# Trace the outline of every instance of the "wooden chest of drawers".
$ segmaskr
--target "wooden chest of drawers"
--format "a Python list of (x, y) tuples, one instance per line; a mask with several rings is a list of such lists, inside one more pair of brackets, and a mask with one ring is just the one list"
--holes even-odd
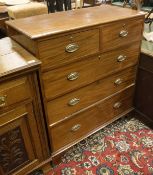
[[(44, 106), (50, 141), (52, 154), (53, 157), (57, 155), (82, 139), (95, 132), (107, 124), (128, 113), (133, 110), (133, 96), (135, 80), (143, 26), (144, 14), (128, 9), (123, 9), (118, 7), (106, 6), (96, 7), (61, 13), (53, 14), (30, 18), (30, 20), (21, 20), (8, 22), (8, 30), (11, 37), (22, 45), (42, 61), (40, 77)], [(37, 30), (30, 25), (37, 19), (38, 22), (35, 27), (39, 27), (43, 24), (45, 25)]]

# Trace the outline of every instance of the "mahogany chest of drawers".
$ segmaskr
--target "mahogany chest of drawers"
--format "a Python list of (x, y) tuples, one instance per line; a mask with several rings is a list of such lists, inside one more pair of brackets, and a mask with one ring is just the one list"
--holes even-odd
[(133, 110), (133, 101), (134, 87), (141, 41), (143, 26), (144, 14), (133, 10), (103, 5), (102, 6), (59, 13), (40, 16), (15, 21), (7, 22), (9, 32), (11, 37), (23, 46), (35, 56), (42, 61), (40, 77), (41, 87), (50, 143), (52, 156), (55, 157), (59, 154), (85, 137), (86, 137), (108, 124)]

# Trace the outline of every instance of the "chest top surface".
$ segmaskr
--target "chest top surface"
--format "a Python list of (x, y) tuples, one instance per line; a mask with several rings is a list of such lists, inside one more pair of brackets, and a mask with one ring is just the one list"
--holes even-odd
[(72, 31), (74, 30), (98, 25), (125, 19), (128, 19), (136, 17), (140, 17), (144, 16), (144, 13), (142, 12), (137, 11), (129, 9), (107, 5), (103, 5), (98, 7), (93, 7), (75, 10), (68, 11), (64, 12), (59, 12), (51, 14), (40, 15), (27, 18), (9, 21), (7, 22), (7, 26), (8, 25), (32, 39), (36, 39), (55, 34)]
[(28, 68), (29, 69), (34, 66), (36, 66), (40, 64), (40, 60), (39, 62), (37, 59), (24, 49), (18, 44), (14, 41), (8, 37), (7, 38), (1, 39), (0, 42), (0, 78), (4, 76), (9, 75), (16, 72), (21, 71)]

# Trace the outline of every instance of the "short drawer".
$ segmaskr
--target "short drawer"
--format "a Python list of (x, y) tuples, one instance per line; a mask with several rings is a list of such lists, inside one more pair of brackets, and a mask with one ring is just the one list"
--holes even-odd
[(8, 106), (24, 100), (28, 98), (30, 98), (30, 92), (28, 79), (29, 78), (25, 77), (23, 78), (22, 78), (15, 80), (2, 83), (1, 82), (0, 89), (0, 109), (2, 109)]
[(94, 29), (90, 30), (76, 33), (72, 33), (64, 36), (58, 36), (57, 38), (53, 38), (39, 42), (38, 44), (39, 54), (39, 58), (42, 62), (42, 70), (45, 70), (54, 67), (56, 67), (65, 63), (71, 62), (81, 57), (83, 57), (88, 55), (93, 54), (99, 51), (99, 29)]
[(102, 79), (91, 84), (85, 87), (84, 87), (58, 98), (47, 103), (47, 107), (48, 117), (49, 124), (52, 124), (69, 116), (77, 112), (82, 109), (94, 104), (94, 103), (111, 95), (134, 83), (135, 81), (136, 67), (131, 67), (121, 72), (115, 74), (109, 77)]
[(101, 37), (102, 35), (100, 42), (101, 40), (101, 49), (104, 53), (106, 51), (115, 49), (125, 45), (132, 44), (132, 42), (136, 42), (134, 41), (140, 42), (140, 41), (142, 38), (143, 23), (142, 19), (140, 20), (126, 20), (110, 24), (103, 26), (101, 30), (102, 34)]
[(130, 109), (132, 106), (134, 88), (132, 87), (131, 87), (109, 99), (105, 100), (96, 106), (91, 108), (86, 111), (81, 113), (81, 114), (74, 116), (73, 118), (66, 121), (53, 127), (50, 127), (50, 135), (52, 146), (53, 152), (54, 152), (67, 145), (67, 144), (71, 144), (73, 142), (77, 142), (77, 139), (79, 139), (84, 136), (86, 136), (90, 132), (100, 126), (104, 124), (112, 119), (116, 117), (120, 114)]
[(104, 77), (108, 75), (122, 70), (133, 65), (136, 65), (138, 61), (139, 43), (136, 42), (135, 44), (128, 46), (125, 48), (113, 51), (103, 54), (91, 57), (87, 59), (83, 59), (83, 60), (51, 71), (42, 74), (43, 83), (44, 85), (45, 97), (48, 101), (58, 96), (76, 89), (80, 87), (84, 86)]

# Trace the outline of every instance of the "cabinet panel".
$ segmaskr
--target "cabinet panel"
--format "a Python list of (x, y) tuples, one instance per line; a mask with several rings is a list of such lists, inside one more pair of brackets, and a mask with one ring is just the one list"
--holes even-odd
[[(33, 166), (38, 164), (39, 162), (39, 156), (37, 153), (35, 147), (37, 143), (38, 145), (36, 146), (40, 146), (40, 144), (35, 142), (37, 141), (32, 136), (32, 129), (36, 130), (36, 128), (31, 128), (30, 123), (29, 125), (30, 119), (34, 124), (35, 122), (34, 118), (32, 119), (30, 118), (34, 116), (30, 116), (28, 113), (29, 104), (28, 106), (21, 107), (7, 113), (1, 115), (0, 118), (0, 134), (1, 132), (0, 139), (0, 156), (1, 174), (11, 174), (16, 171), (20, 169), (20, 173), (16, 173), (18, 174), (22, 174), (22, 168), (24, 172), (24, 166)], [(39, 138), (35, 132), (35, 136)]]
[[(153, 125), (153, 56), (149, 55), (148, 56), (148, 52), (144, 53), (141, 53), (140, 58), (140, 62), (137, 76), (136, 83), (135, 103), (135, 107), (137, 111), (143, 115), (143, 120), (149, 121), (150, 126), (152, 123)], [(149, 43), (148, 48), (151, 47), (151, 43)], [(147, 47), (147, 44), (146, 45)]]
[(153, 73), (148, 72), (150, 71), (146, 71), (144, 70), (139, 68), (139, 70), (137, 80), (136, 92), (135, 99), (135, 106), (137, 110), (147, 116), (153, 123)]

